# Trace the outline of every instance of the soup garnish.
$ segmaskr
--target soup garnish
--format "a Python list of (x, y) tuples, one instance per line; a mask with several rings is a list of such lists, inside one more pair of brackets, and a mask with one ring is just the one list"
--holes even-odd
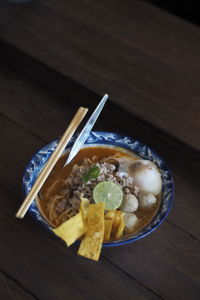
[(110, 181), (105, 181), (98, 183), (95, 187), (93, 191), (93, 198), (95, 203), (101, 202), (105, 202), (105, 210), (113, 210), (119, 208), (120, 204), (121, 205), (123, 198), (123, 193), (121, 188), (116, 184)]

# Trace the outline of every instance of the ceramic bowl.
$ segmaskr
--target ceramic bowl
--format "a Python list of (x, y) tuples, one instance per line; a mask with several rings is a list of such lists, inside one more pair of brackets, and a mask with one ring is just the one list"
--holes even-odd
[[(161, 203), (158, 211), (156, 215), (150, 223), (137, 233), (122, 238), (116, 241), (108, 242), (103, 244), (104, 247), (111, 246), (115, 246), (124, 244), (135, 241), (151, 233), (164, 221), (168, 214), (172, 205), (174, 194), (173, 180), (172, 179), (171, 173), (163, 159), (148, 146), (128, 136), (109, 132), (91, 132), (85, 144), (86, 145), (101, 145), (119, 147), (123, 148), (134, 153), (143, 159), (147, 159), (152, 161), (159, 167), (162, 177), (162, 190)], [(55, 140), (41, 148), (37, 153), (36, 153), (28, 164), (25, 171), (22, 184), (24, 196), (28, 194), (32, 187), (39, 173), (58, 144), (59, 140)], [(33, 218), (35, 220), (46, 229), (52, 232), (52, 227), (42, 216), (37, 206), (36, 201), (33, 201), (28, 211)], [(67, 152), (77, 138), (77, 134), (71, 140), (66, 149)]]

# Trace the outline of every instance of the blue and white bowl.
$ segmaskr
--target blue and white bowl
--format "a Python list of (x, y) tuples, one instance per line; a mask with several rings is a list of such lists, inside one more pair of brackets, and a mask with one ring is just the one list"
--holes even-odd
[[(161, 203), (158, 212), (151, 222), (144, 228), (138, 232), (127, 237), (123, 237), (116, 241), (108, 242), (103, 244), (104, 247), (109, 246), (115, 246), (124, 244), (135, 241), (145, 236), (155, 230), (166, 218), (171, 208), (174, 196), (174, 188), (171, 173), (163, 159), (156, 154), (152, 149), (138, 141), (134, 140), (133, 138), (115, 133), (107, 132), (91, 132), (85, 144), (86, 145), (100, 145), (120, 147), (132, 152), (144, 159), (150, 160), (156, 164), (160, 170), (162, 175), (162, 188)], [(39, 173), (58, 144), (59, 140), (55, 140), (42, 148), (36, 153), (28, 164), (25, 171), (22, 184), (24, 196), (28, 194), (32, 187)], [(44, 218), (41, 214), (34, 200), (29, 209), (29, 213), (33, 218), (35, 220), (46, 229), (52, 231), (52, 227)], [(77, 137), (77, 135), (71, 139), (66, 151), (72, 146)]]

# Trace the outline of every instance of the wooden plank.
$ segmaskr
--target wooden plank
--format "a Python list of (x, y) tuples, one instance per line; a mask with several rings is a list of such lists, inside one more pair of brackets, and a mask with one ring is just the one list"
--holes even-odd
[(29, 5), (19, 6), (3, 5), (0, 14), (1, 19), (0, 37), (31, 56), (48, 65), (61, 73), (74, 79), (100, 94), (107, 92), (111, 94), (112, 100), (141, 118), (146, 120), (194, 147), (200, 150), (199, 137), (199, 80), (200, 72), (199, 65), (200, 33), (195, 26), (177, 18), (147, 3), (140, 1), (126, 1), (126, 5), (120, 1), (101, 1), (100, 3), (76, 1), (71, 2), (50, 0)]
[(40, 299), (67, 299), (113, 299), (117, 297), (120, 299), (136, 297), (138, 299), (160, 299), (158, 296), (135, 281), (121, 270), (118, 269), (102, 257), (99, 263), (89, 261), (77, 255), (78, 248), (75, 246), (69, 248), (60, 240), (54, 237), (35, 224), (31, 219), (27, 217), (23, 220), (16, 219), (14, 215), (18, 206), (19, 200), (10, 191), (0, 187), (1, 201), (2, 206), (1, 211), (1, 218), (0, 235), (1, 239), (0, 248), (0, 265), (3, 270), (23, 284), (23, 286)]
[[(54, 91), (35, 83), (23, 76), (18, 79), (18, 72), (14, 71), (11, 69), (1, 66), (0, 79), (2, 83), (0, 87), (1, 98), (0, 101), (0, 112), (20, 125), (33, 132), (33, 134), (37, 135), (42, 139), (46, 141), (57, 137), (62, 134), (67, 126), (69, 121), (73, 116), (80, 104), (73, 105), (68, 97), (60, 97), (59, 102), (60, 112), (57, 108), (57, 95)], [(49, 129), (49, 120), (53, 125), (50, 131)], [(18, 101), (18, 105), (16, 105), (16, 101)]]
[[(168, 218), (168, 220), (176, 226), (181, 227), (184, 231), (189, 233), (191, 235), (196, 239), (200, 239), (200, 230), (199, 232), (200, 224), (200, 220), (198, 216), (199, 212), (199, 199), (200, 189), (199, 185), (193, 184), (192, 180), (193, 180), (190, 176), (190, 171), (188, 171), (188, 177), (183, 177), (180, 173), (174, 172), (173, 177), (174, 175), (175, 193), (175, 197), (173, 207)], [(197, 172), (194, 176), (194, 180), (200, 177)]]
[[(155, 233), (136, 243), (111, 249), (103, 249), (100, 263), (96, 264), (76, 256), (77, 247), (67, 249), (61, 241), (54, 239), (30, 220), (26, 218), (21, 222), (13, 217), (21, 200), (15, 196), (20, 194), (20, 184), (23, 166), (35, 149), (41, 146), (43, 134), (40, 130), (46, 116), (45, 112), (42, 120), (38, 117), (43, 105), (47, 106), (48, 98), (52, 96), (43, 97), (44, 90), (23, 77), (23, 86), (18, 83), (22, 79), (14, 80), (16, 85), (12, 84), (12, 90), (25, 90), (25, 96), (19, 97), (18, 106), (19, 110), (26, 105), (26, 112), (31, 111), (31, 104), (34, 100), (27, 97), (29, 88), (32, 95), (32, 89), (37, 89), (33, 97), (41, 100), (35, 101), (34, 123), (27, 122), (23, 115), (12, 111), (7, 108), (3, 111), (4, 98), (6, 93), (6, 102), (10, 101), (10, 107), (14, 104), (13, 100), (18, 94), (8, 96), (11, 90), (8, 85), (4, 85), (5, 89), (0, 98), (2, 100), (0, 109), (7, 117), (0, 116), (0, 127), (1, 137), (4, 142), (0, 149), (2, 160), (0, 174), (1, 184), (6, 188), (0, 187), (2, 208), (1, 213), (2, 226), (0, 228), (1, 243), (0, 248), (0, 265), (3, 270), (18, 280), (37, 297), (52, 299), (63, 297), (67, 294), (78, 299), (94, 297), (104, 299), (117, 297), (121, 298), (134, 296), (139, 299), (195, 299), (199, 293), (199, 241), (190, 234), (198, 234), (199, 229), (191, 226), (188, 230), (186, 225), (190, 223), (199, 224), (198, 211), (197, 190), (193, 181), (193, 175), (181, 173), (178, 167), (179, 162), (171, 158), (171, 162), (177, 172), (177, 185), (180, 196), (174, 207), (174, 215), (172, 219), (175, 225), (165, 222)], [(61, 111), (59, 97), (55, 97), (58, 107), (49, 105), (48, 117), (49, 131), (55, 126), (50, 116), (55, 113), (60, 116), (61, 123), (66, 122), (65, 113), (61, 104)], [(129, 119), (124, 118), (122, 113), (117, 113), (123, 126), (119, 125), (119, 129), (124, 130), (130, 127)], [(114, 118), (104, 118), (105, 112), (98, 126), (108, 126), (112, 123), (115, 128)], [(140, 127), (132, 121), (133, 126), (129, 131), (137, 131), (137, 136), (141, 134)], [(190, 195), (190, 205), (188, 205), (188, 214), (184, 212), (188, 202), (187, 195)], [(11, 86), (12, 79), (13, 74), (8, 78)], [(179, 224), (175, 218), (180, 215), (184, 218), (179, 217)], [(60, 130), (60, 123), (55, 127)], [(146, 139), (149, 130), (143, 138)], [(193, 217), (192, 222), (187, 217)], [(36, 122), (38, 126), (38, 131), (36, 131)], [(176, 227), (181, 223), (181, 228)], [(113, 112), (110, 106), (109, 112)], [(51, 282), (50, 286), (45, 283)], [(39, 134), (39, 139), (35, 133)], [(155, 140), (155, 144), (159, 141)]]
[(192, 299), (197, 300), (200, 292), (200, 276), (199, 267), (200, 259), (199, 252), (200, 242), (188, 237), (188, 235), (176, 228), (175, 228), (166, 222), (152, 234), (147, 237), (132, 244), (121, 247), (121, 251), (117, 249), (113, 248), (106, 252), (106, 257), (119, 267), (126, 271), (131, 276), (142, 282), (156, 292), (165, 299), (184, 299), (182, 300)]
[(4, 272), (0, 271), (0, 299), (13, 300), (13, 299), (18, 300), (31, 300), (38, 299), (33, 295), (23, 289), (19, 284), (12, 279), (7, 276), (6, 276)]
[(147, 0), (147, 1), (152, 3), (180, 17), (198, 25), (200, 25), (200, 16), (198, 8), (196, 3), (193, 3), (189, 2), (186, 0), (181, 1), (181, 5), (176, 5), (178, 4), (177, 1), (172, 1), (174, 2), (162, 0)]
[[(0, 116), (0, 134), (3, 142), (1, 144), (1, 163), (0, 174), (1, 184), (13, 190), (21, 196), (21, 182), (25, 167), (27, 163), (30, 159), (33, 154), (37, 148), (45, 144), (40, 140), (32, 135), (30, 139), (30, 133), (27, 132), (27, 130), (15, 125), (16, 124), (10, 122), (7, 118)], [(26, 143), (27, 141), (30, 147), (27, 147)], [(15, 178), (12, 177), (15, 173)]]
[[(82, 90), (81, 100), (78, 93), (73, 95), (73, 101), (70, 101), (68, 97), (59, 96), (50, 90), (35, 83), (19, 73), (8, 68), (4, 68), (0, 73), (0, 80), (3, 84), (0, 88), (0, 112), (33, 134), (36, 138), (31, 138), (32, 143), (29, 147), (25, 146), (27, 153), (21, 156), (19, 150), (9, 147), (11, 138), (15, 145), (24, 143), (24, 139), (28, 139), (28, 133), (17, 133), (18, 131), (14, 125), (12, 130), (5, 131), (8, 125), (3, 125), (2, 137), (5, 141), (8, 136), (12, 135), (7, 142), (2, 145), (5, 154), (8, 153), (12, 158), (6, 159), (7, 155), (3, 155), (4, 161), (3, 160), (4, 167), (0, 173), (2, 177), (8, 165), (10, 170), (13, 163), (19, 168), (17, 171), (20, 176), (16, 175), (19, 181), (14, 180), (15, 188), (19, 193), (20, 179), (23, 173), (24, 166), (30, 159), (35, 151), (43, 144), (59, 136), (63, 132), (72, 116), (75, 112), (78, 106), (87, 103), (89, 108), (92, 110), (98, 101), (98, 97), (94, 98), (93, 103), (91, 104), (87, 93)], [(172, 223), (198, 238), (200, 237), (200, 221), (198, 216), (198, 212), (200, 208), (199, 197), (199, 185), (198, 181), (199, 173), (198, 162), (200, 158), (193, 152), (188, 150), (182, 145), (175, 143), (159, 132), (138, 120), (132, 118), (132, 116), (124, 112), (114, 105), (108, 103), (93, 130), (104, 130), (117, 131), (131, 136), (151, 146), (165, 158), (173, 172), (175, 180), (175, 200), (172, 211), (168, 218)], [(9, 183), (9, 177), (3, 177), (2, 182), (6, 187)], [(14, 161), (16, 153), (19, 153), (17, 162)], [(40, 137), (41, 142), (37, 143), (36, 137)], [(119, 116), (120, 122), (115, 122), (117, 116)], [(186, 157), (193, 157), (193, 160), (189, 159), (187, 162)], [(2, 116), (2, 122), (7, 121)], [(18, 105), (15, 104), (18, 99)]]
[[(1, 241), (0, 252), (1, 252), (0, 263), (1, 268), (10, 274), (13, 278), (17, 278), (29, 290), (37, 297), (52, 299), (66, 295), (66, 291), (73, 297), (82, 299), (82, 293), (84, 293), (84, 297), (88, 297), (88, 290), (93, 298), (97, 293), (101, 299), (112, 297), (122, 297), (134, 295), (140, 299), (155, 299), (156, 295), (162, 299), (174, 299), (173, 297), (184, 299), (194, 299), (199, 292), (198, 266), (199, 258), (199, 241), (193, 238), (186, 233), (166, 222), (152, 235), (134, 244), (114, 249), (103, 249), (100, 263), (96, 264), (87, 261), (81, 258), (76, 256), (77, 248), (73, 247), (69, 249), (60, 241), (55, 239), (37, 226), (30, 219), (26, 218), (22, 221), (14, 219), (14, 216), (20, 201), (15, 195), (6, 190), (1, 188), (1, 216), (2, 224), (0, 230)], [(29, 138), (24, 139), (19, 144), (21, 149), (33, 147), (29, 143), (32, 138), (31, 133)], [(15, 148), (15, 161), (17, 162), (21, 154), (19, 148)], [(13, 171), (9, 181), (17, 180), (18, 185), (17, 173)], [(23, 129), (18, 128), (14, 133), (19, 137), (22, 135)], [(47, 288), (44, 283), (50, 279), (54, 282)], [(3, 184), (8, 180), (6, 172), (4, 178), (0, 177)], [(13, 133), (13, 125), (5, 124)], [(16, 187), (11, 184), (9, 189), (15, 192)], [(145, 288), (144, 291), (142, 287), (146, 287), (151, 291), (150, 296)], [(41, 291), (41, 284), (45, 288)], [(77, 288), (76, 280), (80, 286)], [(111, 261), (113, 267), (109, 266)], [(7, 168), (10, 168), (7, 161)], [(124, 271), (129, 277), (125, 276)], [(2, 168), (5, 170), (5, 164)], [(29, 271), (29, 277), (26, 276)], [(14, 164), (14, 160), (10, 162)]]

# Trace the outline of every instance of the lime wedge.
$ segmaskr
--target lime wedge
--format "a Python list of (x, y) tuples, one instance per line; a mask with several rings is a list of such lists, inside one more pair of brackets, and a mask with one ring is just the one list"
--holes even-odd
[(116, 209), (121, 205), (123, 197), (123, 193), (120, 187), (114, 183), (109, 181), (103, 181), (105, 182), (101, 182), (96, 185), (93, 191), (93, 198), (95, 203), (101, 202), (105, 202), (105, 209), (108, 210), (112, 210)]

